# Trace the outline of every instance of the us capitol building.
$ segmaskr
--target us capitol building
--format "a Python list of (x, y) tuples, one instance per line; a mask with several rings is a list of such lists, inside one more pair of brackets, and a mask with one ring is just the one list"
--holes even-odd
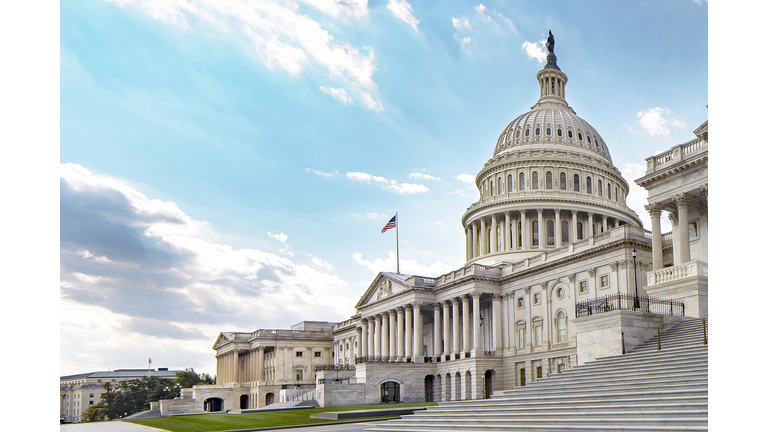
[[(630, 185), (613, 164), (608, 146), (599, 133), (570, 107), (566, 99), (567, 75), (559, 69), (550, 35), (546, 65), (536, 74), (541, 96), (531, 109), (510, 122), (494, 144), (492, 156), (475, 177), (480, 199), (469, 207), (461, 219), (466, 239), (465, 266), (436, 277), (379, 272), (356, 305), (356, 314), (342, 323), (302, 322), (287, 330), (260, 329), (253, 332), (224, 332), (216, 340), (217, 384), (185, 390), (182, 400), (167, 401), (164, 413), (250, 409), (309, 400), (325, 406), (488, 398), (495, 391), (519, 387), (599, 357), (621, 354), (656, 334), (656, 329), (678, 318), (707, 316), (707, 210), (708, 122), (696, 129), (692, 140), (646, 159), (646, 175), (634, 181), (647, 190), (652, 227), (645, 231), (636, 213), (625, 204)], [(672, 223), (671, 233), (661, 233), (660, 216), (665, 211)]]

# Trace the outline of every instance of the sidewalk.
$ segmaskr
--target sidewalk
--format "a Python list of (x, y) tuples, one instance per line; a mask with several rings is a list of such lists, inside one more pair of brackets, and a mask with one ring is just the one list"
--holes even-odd
[(107, 422), (81, 423), (75, 424), (68, 424), (60, 425), (60, 432), (156, 432), (160, 431), (167, 432), (166, 430), (140, 425), (128, 422), (116, 421), (109, 421)]

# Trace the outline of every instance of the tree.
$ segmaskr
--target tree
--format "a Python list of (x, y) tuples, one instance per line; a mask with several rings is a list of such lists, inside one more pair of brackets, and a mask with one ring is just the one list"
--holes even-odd
[(193, 368), (187, 368), (183, 371), (176, 372), (176, 382), (183, 388), (190, 388), (195, 385), (202, 384), (215, 384), (215, 378), (210, 376), (206, 373), (198, 374), (195, 372)]
[(106, 392), (101, 395), (101, 401), (85, 411), (83, 415), (87, 421), (93, 421), (119, 418), (149, 409), (149, 402), (165, 399), (172, 399), (179, 396), (179, 391), (174, 387), (176, 383), (174, 379), (154, 377), (142, 377), (137, 379), (120, 382), (114, 389), (108, 382), (104, 387)]

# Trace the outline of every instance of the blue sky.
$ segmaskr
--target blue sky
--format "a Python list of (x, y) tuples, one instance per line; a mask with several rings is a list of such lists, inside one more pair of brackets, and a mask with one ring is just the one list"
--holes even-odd
[[(61, 374), (141, 366), (152, 356), (155, 365), (215, 372), (212, 344), (218, 332), (286, 327), (301, 320), (343, 320), (355, 312), (353, 307), (378, 271), (394, 271), (395, 233), (379, 233), (393, 213), (400, 212), (401, 270), (435, 276), (464, 264), (464, 239), (459, 217), (478, 196), (472, 178), (491, 156), (496, 139), (508, 123), (534, 105), (539, 94), (535, 74), (543, 65), (541, 41), (550, 29), (555, 37), (559, 67), (569, 76), (566, 95), (571, 107), (602, 134), (615, 163), (630, 183), (644, 173), (644, 158), (694, 137), (690, 132), (708, 118), (708, 3), (691, 1), (486, 2), (324, 1), (280, 1), (85, 0), (60, 2), (60, 256)], [(645, 221), (644, 194), (635, 190), (628, 200)]]

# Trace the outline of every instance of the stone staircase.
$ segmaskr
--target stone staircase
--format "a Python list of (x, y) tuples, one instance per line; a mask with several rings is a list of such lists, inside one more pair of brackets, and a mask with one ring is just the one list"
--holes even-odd
[(564, 431), (706, 431), (708, 427), (708, 348), (704, 343), (704, 332), (701, 318), (683, 319), (661, 333), (661, 351), (657, 350), (656, 336), (626, 355), (602, 358), (540, 380), (527, 386), (494, 393), (492, 399), (446, 402), (398, 419), (376, 425), (365, 431), (412, 431), (416, 432), (465, 431), (535, 431), (539, 432)]

